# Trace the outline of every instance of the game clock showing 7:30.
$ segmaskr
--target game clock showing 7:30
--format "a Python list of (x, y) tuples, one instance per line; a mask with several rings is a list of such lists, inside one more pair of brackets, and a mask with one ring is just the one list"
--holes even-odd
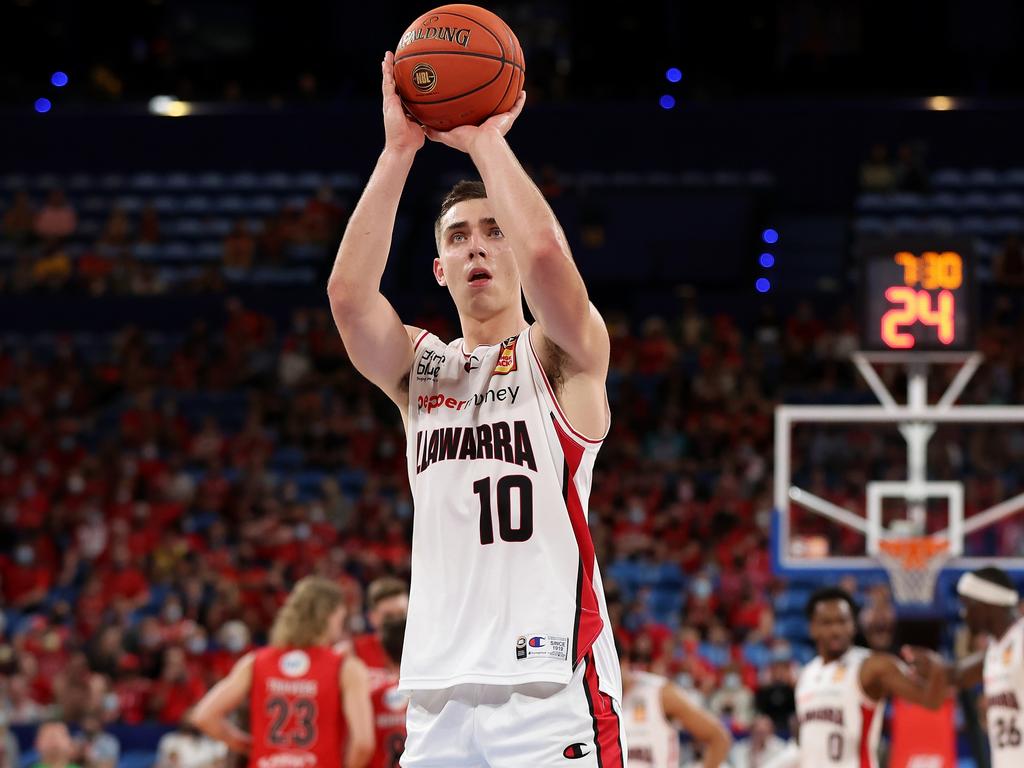
[(866, 255), (863, 265), (863, 323), (862, 340), (864, 349), (902, 351), (966, 351), (972, 349), (973, 281), (966, 247), (932, 247), (896, 247), (873, 251)]

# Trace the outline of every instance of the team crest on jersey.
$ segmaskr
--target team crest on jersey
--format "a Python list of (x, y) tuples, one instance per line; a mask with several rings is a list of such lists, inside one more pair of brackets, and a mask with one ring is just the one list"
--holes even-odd
[(846, 675), (847, 670), (845, 665), (839, 664), (836, 669), (833, 678), (833, 682), (837, 684), (842, 683)]
[(283, 655), (279, 661), (279, 667), (281, 672), (288, 677), (300, 677), (306, 674), (310, 668), (310, 658), (304, 651), (298, 650), (293, 650)]
[(1010, 666), (1012, 662), (1013, 650), (1012, 646), (1011, 646), (1004, 649), (1002, 661), (1004, 666)]
[(491, 375), (505, 375), (517, 370), (515, 350), (518, 338), (516, 335), (508, 338), (501, 343), (501, 348), (497, 362)]
[(636, 722), (641, 723), (646, 721), (646, 704), (642, 701), (638, 701), (633, 708), (633, 717)]

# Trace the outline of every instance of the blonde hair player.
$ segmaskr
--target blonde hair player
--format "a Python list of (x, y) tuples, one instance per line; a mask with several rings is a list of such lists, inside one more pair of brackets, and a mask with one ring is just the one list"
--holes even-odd
[[(409, 478), (415, 505), (409, 609), (399, 687), (410, 694), (404, 766), (562, 766), (622, 766), (625, 752), (619, 715), (620, 675), (587, 517), (592, 467), (610, 423), (605, 387), (609, 356), (608, 329), (589, 298), (557, 218), (504, 139), (526, 102), (523, 93), (511, 111), (443, 133), (423, 128), (406, 116), (395, 90), (392, 53), (381, 62), (385, 145), (349, 222), (327, 287), (335, 321), (354, 366), (394, 401), (406, 425)], [(461, 320), (462, 338), (445, 342), (424, 329), (404, 325), (380, 289), (401, 194), (414, 159), (428, 137), (469, 155), (483, 181), (458, 183), (443, 203), (435, 227), (434, 281), (449, 291)], [(523, 294), (536, 322), (525, 320)]]
[(957, 588), (963, 607), (963, 615), (971, 633), (987, 635), (990, 641), (986, 651), (968, 657), (951, 669), (951, 681), (961, 687), (969, 688), (983, 681), (992, 768), (1019, 768), (1024, 765), (1024, 628), (1024, 621), (1019, 612), (1020, 597), (1007, 573), (997, 567), (987, 567), (961, 576)]
[[(366, 668), (360, 660), (331, 648), (341, 640), (346, 611), (342, 589), (330, 580), (313, 576), (299, 580), (276, 616), (270, 635), (270, 645), (243, 656), (225, 679), (216, 684), (195, 707), (191, 721), (207, 735), (226, 743), (233, 751), (248, 755), (251, 768), (278, 768), (282, 766), (302, 766), (306, 768), (363, 768), (374, 752), (373, 722)], [(244, 703), (249, 702), (251, 735), (236, 727), (228, 717)], [(346, 754), (341, 750), (347, 741)]]
[(932, 709), (939, 709), (947, 694), (945, 666), (937, 654), (924, 648), (906, 648), (903, 653), (914, 666), (911, 670), (892, 654), (876, 652), (854, 645), (856, 606), (851, 596), (840, 588), (829, 587), (818, 590), (810, 597), (806, 609), (811, 637), (819, 654), (801, 672), (795, 691), (801, 768), (878, 768), (878, 748), (886, 698), (895, 697)]

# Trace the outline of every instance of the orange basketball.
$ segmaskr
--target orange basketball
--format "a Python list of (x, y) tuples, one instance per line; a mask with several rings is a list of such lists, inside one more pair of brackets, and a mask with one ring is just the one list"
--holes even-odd
[(441, 131), (468, 124), (478, 125), (491, 116), (509, 110), (514, 104), (524, 86), (525, 63), (521, 47), (514, 33), (498, 16), (481, 7), (465, 4), (453, 4), (439, 7), (420, 16), (403, 34), (396, 48), (394, 73), (397, 91), (409, 113), (424, 125)]

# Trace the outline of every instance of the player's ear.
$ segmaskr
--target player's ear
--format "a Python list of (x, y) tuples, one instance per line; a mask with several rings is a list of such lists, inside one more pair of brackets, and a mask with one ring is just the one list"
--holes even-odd
[(446, 280), (442, 263), (439, 257), (435, 257), (433, 264), (433, 270), (436, 281), (441, 286), (446, 286)]

